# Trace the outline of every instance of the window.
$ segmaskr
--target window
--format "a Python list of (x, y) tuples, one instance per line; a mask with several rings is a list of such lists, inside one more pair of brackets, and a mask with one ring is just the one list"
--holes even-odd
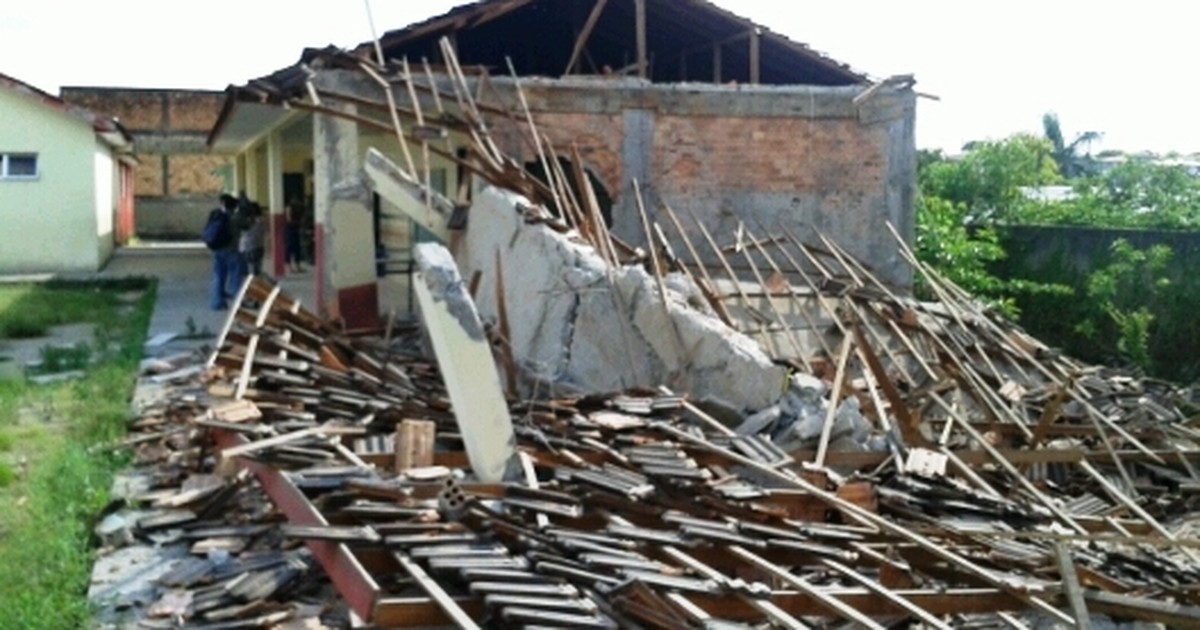
[(0, 180), (9, 179), (35, 179), (39, 176), (37, 154), (23, 153), (0, 153)]

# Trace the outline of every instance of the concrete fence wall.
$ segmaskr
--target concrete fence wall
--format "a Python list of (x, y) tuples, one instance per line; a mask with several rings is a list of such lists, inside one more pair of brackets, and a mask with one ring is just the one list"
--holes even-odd
[(216, 207), (217, 200), (209, 196), (168, 198), (156, 197), (140, 197), (136, 198), (135, 233), (139, 238), (157, 240), (199, 240), (209, 211)]
[(1067, 226), (1009, 226), (1000, 231), (1010, 258), (1002, 266), (1013, 271), (1046, 269), (1051, 266), (1065, 268), (1058, 270), (1066, 274), (1087, 274), (1107, 264), (1112, 245), (1119, 239), (1124, 239), (1137, 249), (1145, 249), (1155, 245), (1166, 245), (1173, 250), (1169, 271), (1171, 277), (1180, 278), (1194, 272), (1200, 262), (1200, 232), (1114, 229)]

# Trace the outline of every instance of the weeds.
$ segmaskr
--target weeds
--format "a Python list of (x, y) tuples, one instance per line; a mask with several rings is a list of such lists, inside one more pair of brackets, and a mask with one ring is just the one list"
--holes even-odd
[[(106, 503), (113, 474), (127, 462), (119, 456), (89, 450), (89, 446), (118, 438), (125, 430), (131, 392), (154, 299), (153, 283), (131, 283), (49, 285), (24, 289), (24, 295), (16, 298), (0, 289), (0, 323), (7, 328), (14, 305), (47, 304), (53, 311), (57, 292), (64, 303), (55, 322), (92, 321), (105, 330), (119, 350), (84, 368), (87, 375), (78, 381), (37, 388), (21, 382), (0, 382), (0, 436), (9, 436), (11, 451), (19, 450), (29, 463), (26, 475), (14, 475), (5, 488), (0, 473), (0, 531), (6, 532), (0, 544), (0, 629), (87, 627), (90, 611), (85, 595), (93, 559), (89, 543), (94, 517)], [(117, 297), (121, 291), (143, 290), (133, 315), (121, 314)], [(96, 307), (87, 317), (69, 314), (83, 303)], [(0, 463), (12, 458), (0, 441)]]
[(42, 347), (40, 351), (41, 363), (39, 371), (48, 374), (76, 370), (81, 370), (87, 367), (92, 358), (92, 348), (87, 342), (80, 342), (70, 346), (57, 346), (47, 345)]
[(0, 488), (6, 488), (12, 485), (16, 481), (17, 477), (16, 471), (14, 469), (10, 464), (4, 462), (0, 462)]

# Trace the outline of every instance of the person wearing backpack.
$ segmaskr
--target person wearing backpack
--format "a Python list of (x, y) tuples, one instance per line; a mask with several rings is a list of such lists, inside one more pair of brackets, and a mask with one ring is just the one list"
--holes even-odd
[(224, 310), (228, 308), (228, 298), (239, 289), (242, 281), (242, 260), (238, 250), (239, 238), (236, 213), (238, 201), (235, 197), (223, 193), (220, 198), (220, 205), (210, 212), (204, 228), (203, 237), (204, 243), (212, 252), (212, 278), (210, 296), (210, 307), (214, 310)]

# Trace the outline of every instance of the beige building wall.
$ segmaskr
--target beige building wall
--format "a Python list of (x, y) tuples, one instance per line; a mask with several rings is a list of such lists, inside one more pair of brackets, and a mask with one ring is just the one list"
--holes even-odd
[(97, 138), (95, 142), (94, 155), (94, 195), (96, 230), (95, 234), (98, 265), (110, 257), (114, 248), (114, 221), (117, 211), (120, 187), (118, 179), (119, 175), (118, 161), (116, 160), (110, 147)]
[[(0, 180), (0, 213), (5, 227), (0, 232), (0, 273), (38, 272), (98, 269), (104, 259), (97, 244), (101, 239), (95, 190), (100, 168), (97, 164), (97, 138), (87, 123), (24, 96), (0, 89), (0, 152), (37, 153), (39, 176), (32, 180)], [(111, 242), (111, 214), (107, 231)]]

